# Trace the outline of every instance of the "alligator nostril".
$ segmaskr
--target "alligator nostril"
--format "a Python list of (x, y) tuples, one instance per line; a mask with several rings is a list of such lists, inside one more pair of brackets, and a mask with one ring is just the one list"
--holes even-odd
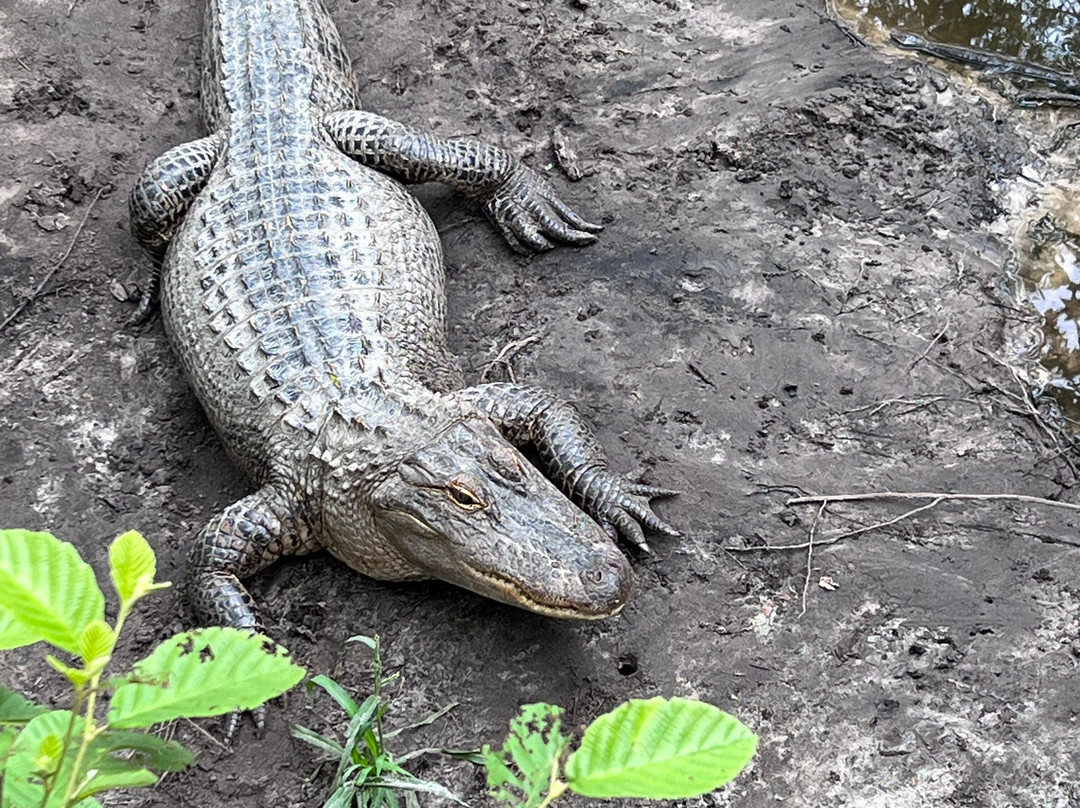
[(632, 586), (633, 575), (627, 560), (620, 552), (615, 551), (610, 554), (603, 553), (579, 573), (582, 582), (589, 598), (600, 608), (607, 610), (615, 609), (625, 602)]

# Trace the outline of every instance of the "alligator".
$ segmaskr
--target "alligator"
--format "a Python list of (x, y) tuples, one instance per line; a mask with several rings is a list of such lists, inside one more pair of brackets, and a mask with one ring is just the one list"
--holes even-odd
[(933, 57), (955, 62), (984, 71), (988, 75), (1005, 75), (1018, 80), (1040, 82), (1057, 92), (1049, 93), (1032, 93), (1021, 96), (1020, 102), (1025, 105), (1033, 105), (1024, 102), (1023, 98), (1038, 99), (1045, 103), (1063, 102), (1074, 103), (1072, 97), (1080, 92), (1080, 76), (1066, 73), (1041, 65), (993, 52), (972, 47), (934, 42), (908, 31), (898, 30), (890, 33), (890, 40), (899, 48), (923, 53)]
[[(648, 552), (643, 529), (679, 535), (652, 511), (651, 499), (675, 492), (627, 480), (610, 469), (598, 441), (572, 406), (544, 390), (515, 383), (468, 385), (447, 344), (443, 255), (436, 228), (405, 184), (438, 181), (476, 199), (511, 246), (521, 252), (592, 243), (600, 230), (565, 205), (544, 178), (502, 149), (469, 137), (439, 138), (361, 109), (357, 85), (339, 33), (320, 0), (208, 0), (204, 21), (201, 98), (209, 135), (166, 151), (146, 168), (130, 195), (131, 228), (154, 268), (140, 312), (157, 303), (173, 350), (225, 448), (256, 489), (213, 517), (192, 546), (187, 573), (187, 596), (200, 621), (261, 631), (259, 612), (241, 580), (282, 557), (323, 549), (371, 578), (398, 581), (438, 578), (506, 603), (558, 618), (595, 619), (618, 614), (632, 589), (632, 569), (617, 543), (620, 536)], [(521, 451), (530, 446), (536, 466)]]

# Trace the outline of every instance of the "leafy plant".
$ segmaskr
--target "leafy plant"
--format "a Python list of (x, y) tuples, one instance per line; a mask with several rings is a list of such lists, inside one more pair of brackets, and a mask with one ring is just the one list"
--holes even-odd
[[(193, 762), (193, 756), (178, 743), (135, 730), (183, 717), (205, 717), (253, 708), (293, 687), (305, 672), (266, 637), (227, 628), (210, 628), (181, 633), (165, 641), (124, 675), (104, 678), (121, 631), (137, 600), (170, 584), (155, 583), (156, 557), (143, 536), (131, 531), (115, 539), (109, 548), (110, 576), (120, 604), (113, 625), (105, 621), (105, 598), (90, 567), (73, 546), (45, 533), (0, 529), (0, 651), (47, 641), (69, 661), (50, 654), (45, 660), (72, 683), (74, 694), (71, 710), (50, 710), (0, 686), (0, 808), (101, 808), (94, 796), (104, 790), (153, 785), (161, 772), (182, 770)], [(107, 711), (99, 716), (98, 699), (103, 692), (113, 693)]]
[(510, 733), (502, 749), (494, 753), (487, 745), (484, 750), (489, 786), (495, 798), (517, 808), (544, 808), (568, 790), (594, 798), (631, 797), (658, 799), (677, 799), (703, 795), (732, 780), (751, 760), (758, 740), (743, 723), (711, 704), (679, 698), (657, 699), (631, 700), (595, 720), (586, 729), (577, 749), (562, 763), (570, 740), (561, 730), (562, 708), (544, 703), (525, 705), (510, 726)]
[(451, 704), (419, 722), (391, 730), (384, 729), (383, 721), (392, 701), (385, 693), (386, 686), (399, 678), (397, 672), (384, 677), (379, 637), (355, 636), (347, 641), (366, 644), (373, 652), (373, 693), (360, 703), (356, 702), (344, 687), (325, 675), (314, 676), (308, 683), (309, 693), (317, 686), (326, 692), (345, 712), (349, 722), (344, 743), (300, 725), (294, 725), (291, 730), (293, 736), (321, 749), (328, 754), (328, 759), (338, 762), (325, 808), (400, 808), (399, 792), (407, 808), (418, 806), (417, 792), (426, 792), (461, 803), (450, 791), (440, 784), (419, 778), (405, 769), (402, 764), (425, 753), (444, 750), (422, 749), (397, 757), (387, 751), (386, 742), (408, 730), (431, 723), (457, 705)]

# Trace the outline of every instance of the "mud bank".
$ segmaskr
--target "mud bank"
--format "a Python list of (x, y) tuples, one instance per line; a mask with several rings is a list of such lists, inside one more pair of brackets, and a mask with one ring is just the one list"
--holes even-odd
[[(1005, 493), (1074, 500), (1078, 470), (1063, 437), (1000, 358), (1009, 324), (1028, 316), (1013, 307), (1004, 271), (1009, 242), (999, 226), (1009, 185), (1062, 122), (1047, 113), (1024, 122), (922, 64), (882, 56), (849, 40), (815, 4), (779, 1), (508, 4), (404, 1), (331, 4), (375, 111), (446, 133), (470, 133), (498, 141), (544, 169), (575, 207), (607, 225), (598, 245), (524, 260), (511, 254), (471, 205), (436, 187), (421, 191), (446, 243), (453, 345), (475, 377), (509, 342), (540, 335), (515, 361), (516, 375), (576, 400), (619, 468), (685, 493), (657, 507), (686, 537), (654, 541), (655, 556), (636, 558), (637, 593), (619, 619), (580, 627), (517, 612), (441, 584), (384, 586), (362, 578), (324, 555), (280, 564), (252, 581), (276, 636), (307, 666), (361, 690), (370, 682), (366, 657), (344, 638), (377, 631), (404, 683), (395, 714), (405, 722), (455, 700), (461, 705), (414, 743), (466, 747), (500, 738), (519, 702), (560, 702), (579, 724), (628, 697), (673, 694), (706, 698), (741, 716), (763, 739), (755, 764), (732, 788), (692, 805), (1063, 806), (1080, 803), (1075, 745), (1080, 618), (1077, 513), (1011, 502), (949, 502), (897, 519), (924, 502), (786, 506), (792, 494), (881, 490)], [(126, 232), (125, 193), (144, 164), (171, 145), (202, 135), (196, 99), (199, 14), (196, 4), (83, 0), (71, 9), (11, 0), (0, 11), (0, 143), (0, 320), (31, 294), (35, 298), (0, 333), (0, 524), (48, 529), (72, 541), (102, 571), (107, 540), (128, 527), (143, 530), (160, 554), (162, 577), (179, 581), (190, 536), (216, 509), (246, 493), (181, 376), (158, 323), (139, 334), (122, 327), (138, 255)], [(271, 713), (269, 735), (224, 754), (188, 724), (173, 731), (201, 754), (198, 765), (151, 792), (114, 797), (110, 805), (317, 805), (326, 780), (309, 752), (287, 738), (287, 722), (320, 723), (299, 693)], [(131, 660), (185, 624), (175, 589), (152, 601), (123, 652)], [(56, 678), (25, 651), (0, 668), (0, 680), (51, 698)], [(421, 771), (480, 803), (481, 780), (469, 766), (431, 759)], [(812, 535), (815, 551), (741, 551), (769, 544), (802, 544)], [(892, 524), (827, 545), (829, 537), (885, 521)]]

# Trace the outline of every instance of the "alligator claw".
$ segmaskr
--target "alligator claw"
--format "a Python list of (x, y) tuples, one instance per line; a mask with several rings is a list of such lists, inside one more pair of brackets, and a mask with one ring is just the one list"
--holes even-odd
[(517, 164), (484, 204), (486, 213), (513, 249), (525, 253), (540, 252), (552, 249), (557, 242), (580, 246), (594, 242), (602, 226), (587, 222), (560, 200), (551, 186), (541, 175), (523, 164)]
[(612, 539), (617, 541), (620, 535), (643, 552), (651, 554), (651, 549), (645, 539), (643, 527), (670, 536), (680, 536), (679, 531), (659, 518), (651, 509), (650, 500), (654, 498), (675, 496), (678, 492), (637, 483), (632, 483), (605, 472), (603, 482), (605, 489), (604, 495), (593, 506), (594, 516)]
[[(238, 710), (231, 713), (228, 718), (224, 739), (225, 745), (231, 747), (235, 736), (245, 711)], [(256, 738), (262, 738), (265, 728), (266, 710), (265, 705), (260, 705), (249, 711), (256, 725)]]
[(157, 302), (150, 292), (146, 292), (141, 295), (135, 311), (127, 318), (126, 323), (127, 327), (132, 328), (137, 328), (149, 322), (157, 311)]

